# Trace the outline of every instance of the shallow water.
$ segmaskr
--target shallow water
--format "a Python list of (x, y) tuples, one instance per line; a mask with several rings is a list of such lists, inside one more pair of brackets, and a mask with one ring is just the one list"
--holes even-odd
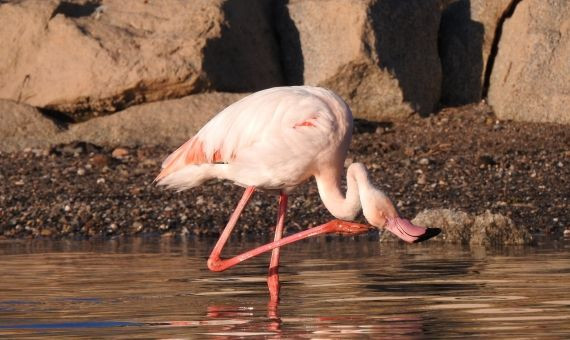
[[(477, 336), (497, 338), (570, 338), (570, 241), (530, 248), (474, 249), (446, 246), (434, 242), (413, 246), (384, 245), (366, 237), (355, 239), (331, 237), (305, 241), (282, 249), (282, 302), (277, 306), (269, 306), (265, 280), (268, 255), (253, 259), (223, 273), (208, 272), (205, 264), (212, 242), (166, 239), (93, 242), (0, 242), (0, 337), (14, 338), (53, 337), (116, 338), (225, 338), (251, 336), (270, 338), (401, 338), (408, 339)], [(233, 241), (226, 253), (232, 253), (251, 248), (259, 243)]]

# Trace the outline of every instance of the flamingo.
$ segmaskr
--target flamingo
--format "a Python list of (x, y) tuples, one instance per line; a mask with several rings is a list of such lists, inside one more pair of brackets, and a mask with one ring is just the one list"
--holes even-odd
[[(401, 217), (388, 196), (371, 183), (364, 165), (360, 163), (351, 163), (346, 172), (347, 191), (343, 193), (341, 187), (344, 164), (351, 139), (353, 126), (352, 112), (343, 99), (329, 89), (307, 86), (271, 88), (254, 93), (230, 105), (215, 116), (192, 137), (164, 160), (161, 171), (155, 180), (158, 184), (181, 191), (195, 187), (213, 178), (229, 180), (246, 189), (212, 251), (207, 263), (209, 269), (213, 271), (223, 271), (247, 259), (272, 249), (267, 282), (271, 301), (278, 301), (280, 289), (278, 271), (281, 246), (320, 234), (335, 233), (354, 235), (366, 232), (371, 228), (386, 229), (405, 241), (411, 243), (424, 241), (438, 234), (440, 229), (420, 227)], [(273, 191), (279, 194), (279, 209), (273, 242), (228, 259), (221, 259), (220, 254), (239, 217), (255, 190)], [(311, 177), (315, 178), (319, 194), (325, 206), (336, 219), (322, 225), (282, 238), (289, 195), (293, 189)], [(353, 222), (360, 210), (371, 226)]]

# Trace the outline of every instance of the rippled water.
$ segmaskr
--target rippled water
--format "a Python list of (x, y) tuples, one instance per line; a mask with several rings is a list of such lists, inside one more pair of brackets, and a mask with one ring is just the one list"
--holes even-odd
[[(38, 337), (53, 336), (135, 338), (221, 338), (247, 336), (274, 338), (439, 338), (475, 336), (498, 338), (570, 338), (570, 242), (534, 248), (468, 249), (445, 246), (434, 242), (410, 246), (387, 246), (367, 238), (347, 239), (333, 238), (305, 241), (282, 249), (282, 302), (277, 306), (269, 306), (265, 281), (268, 254), (222, 273), (208, 272), (205, 261), (213, 244), (201, 241), (145, 240), (90, 242), (0, 242), (0, 337)], [(234, 241), (227, 253), (233, 253), (253, 247), (258, 243)]]

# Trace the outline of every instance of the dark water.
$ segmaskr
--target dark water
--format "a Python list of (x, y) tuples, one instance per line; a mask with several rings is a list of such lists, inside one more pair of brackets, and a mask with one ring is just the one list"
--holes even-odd
[[(281, 274), (282, 300), (278, 307), (269, 306), (265, 279), (268, 255), (246, 262), (224, 273), (210, 273), (204, 265), (212, 243), (197, 241), (150, 240), (108, 241), (99, 243), (79, 242), (0, 242), (0, 337), (11, 338), (57, 337), (112, 338), (163, 338), (167, 339), (224, 338), (253, 336), (259, 338), (399, 338), (408, 339), (466, 337), (478, 336), (486, 338), (570, 338), (570, 242), (532, 248), (472, 249), (444, 246), (435, 242), (410, 246), (385, 246), (367, 238), (351, 239), (330, 238), (306, 241), (283, 249)], [(234, 241), (227, 253), (248, 249), (258, 244)]]

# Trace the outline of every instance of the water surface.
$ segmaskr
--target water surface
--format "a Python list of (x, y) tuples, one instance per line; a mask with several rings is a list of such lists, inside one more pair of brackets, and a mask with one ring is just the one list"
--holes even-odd
[[(434, 242), (413, 246), (385, 245), (366, 237), (348, 239), (331, 237), (305, 241), (282, 249), (282, 301), (278, 306), (270, 305), (265, 281), (269, 255), (253, 259), (223, 273), (214, 273), (207, 270), (206, 259), (212, 246), (210, 241), (155, 239), (114, 240), (102, 242), (44, 242), (4, 241), (0, 243), (0, 337), (14, 338), (53, 337), (176, 338), (225, 338), (251, 336), (270, 338), (395, 338), (410, 339), (476, 336), (499, 338), (570, 338), (570, 241), (530, 248), (476, 249), (447, 246)], [(233, 240), (226, 253), (234, 254), (261, 244)]]

